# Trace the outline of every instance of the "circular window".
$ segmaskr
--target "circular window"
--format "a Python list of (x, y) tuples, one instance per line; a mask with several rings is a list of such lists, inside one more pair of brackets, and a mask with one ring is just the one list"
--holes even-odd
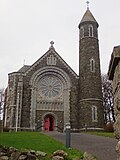
[(57, 77), (51, 76), (47, 76), (43, 77), (40, 81), (40, 90), (42, 94), (42, 95), (46, 96), (50, 98), (55, 97), (59, 95), (60, 95), (60, 94), (62, 90), (62, 86), (61, 82)]

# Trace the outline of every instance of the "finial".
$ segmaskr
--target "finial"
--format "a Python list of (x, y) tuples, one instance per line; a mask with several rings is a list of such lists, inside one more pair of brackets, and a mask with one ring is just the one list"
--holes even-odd
[(54, 45), (53, 47), (54, 43), (52, 40), (50, 43), (51, 44), (50, 48), (54, 48)]
[(51, 46), (52, 48), (54, 43), (53, 41), (52, 41), (50, 42)]
[(91, 2), (87, 1), (86, 4), (87, 2), (87, 9), (89, 9), (89, 3)]

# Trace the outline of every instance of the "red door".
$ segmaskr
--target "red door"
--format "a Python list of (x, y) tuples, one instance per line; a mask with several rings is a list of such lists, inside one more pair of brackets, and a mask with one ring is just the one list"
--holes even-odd
[(49, 115), (45, 117), (44, 126), (45, 126), (45, 130), (48, 131), (53, 131), (54, 129), (54, 117), (50, 115)]
[(45, 130), (49, 131), (49, 127), (50, 123), (49, 125), (50, 121), (49, 123), (49, 117), (46, 117), (45, 120)]

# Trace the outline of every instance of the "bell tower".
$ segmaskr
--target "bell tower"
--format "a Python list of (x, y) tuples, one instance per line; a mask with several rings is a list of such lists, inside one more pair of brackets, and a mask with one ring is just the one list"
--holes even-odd
[(94, 129), (100, 128), (98, 129), (103, 128), (104, 121), (103, 112), (103, 104), (102, 95), (101, 78), (100, 65), (99, 50), (98, 31), (98, 26), (99, 26), (96, 20), (89, 9), (89, 6), (87, 6), (87, 9), (78, 27), (79, 29), (79, 88), (80, 86), (79, 91), (80, 91), (79, 96), (80, 118), (80, 127), (83, 128), (87, 127), (88, 128), (96, 128)]

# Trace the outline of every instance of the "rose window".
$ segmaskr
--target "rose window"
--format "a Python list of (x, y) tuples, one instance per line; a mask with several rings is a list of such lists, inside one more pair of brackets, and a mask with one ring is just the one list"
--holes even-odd
[(50, 98), (55, 97), (59, 95), (60, 95), (60, 94), (62, 90), (62, 86), (61, 82), (57, 77), (51, 76), (47, 76), (43, 77), (40, 81), (40, 90), (42, 94), (43, 95)]

